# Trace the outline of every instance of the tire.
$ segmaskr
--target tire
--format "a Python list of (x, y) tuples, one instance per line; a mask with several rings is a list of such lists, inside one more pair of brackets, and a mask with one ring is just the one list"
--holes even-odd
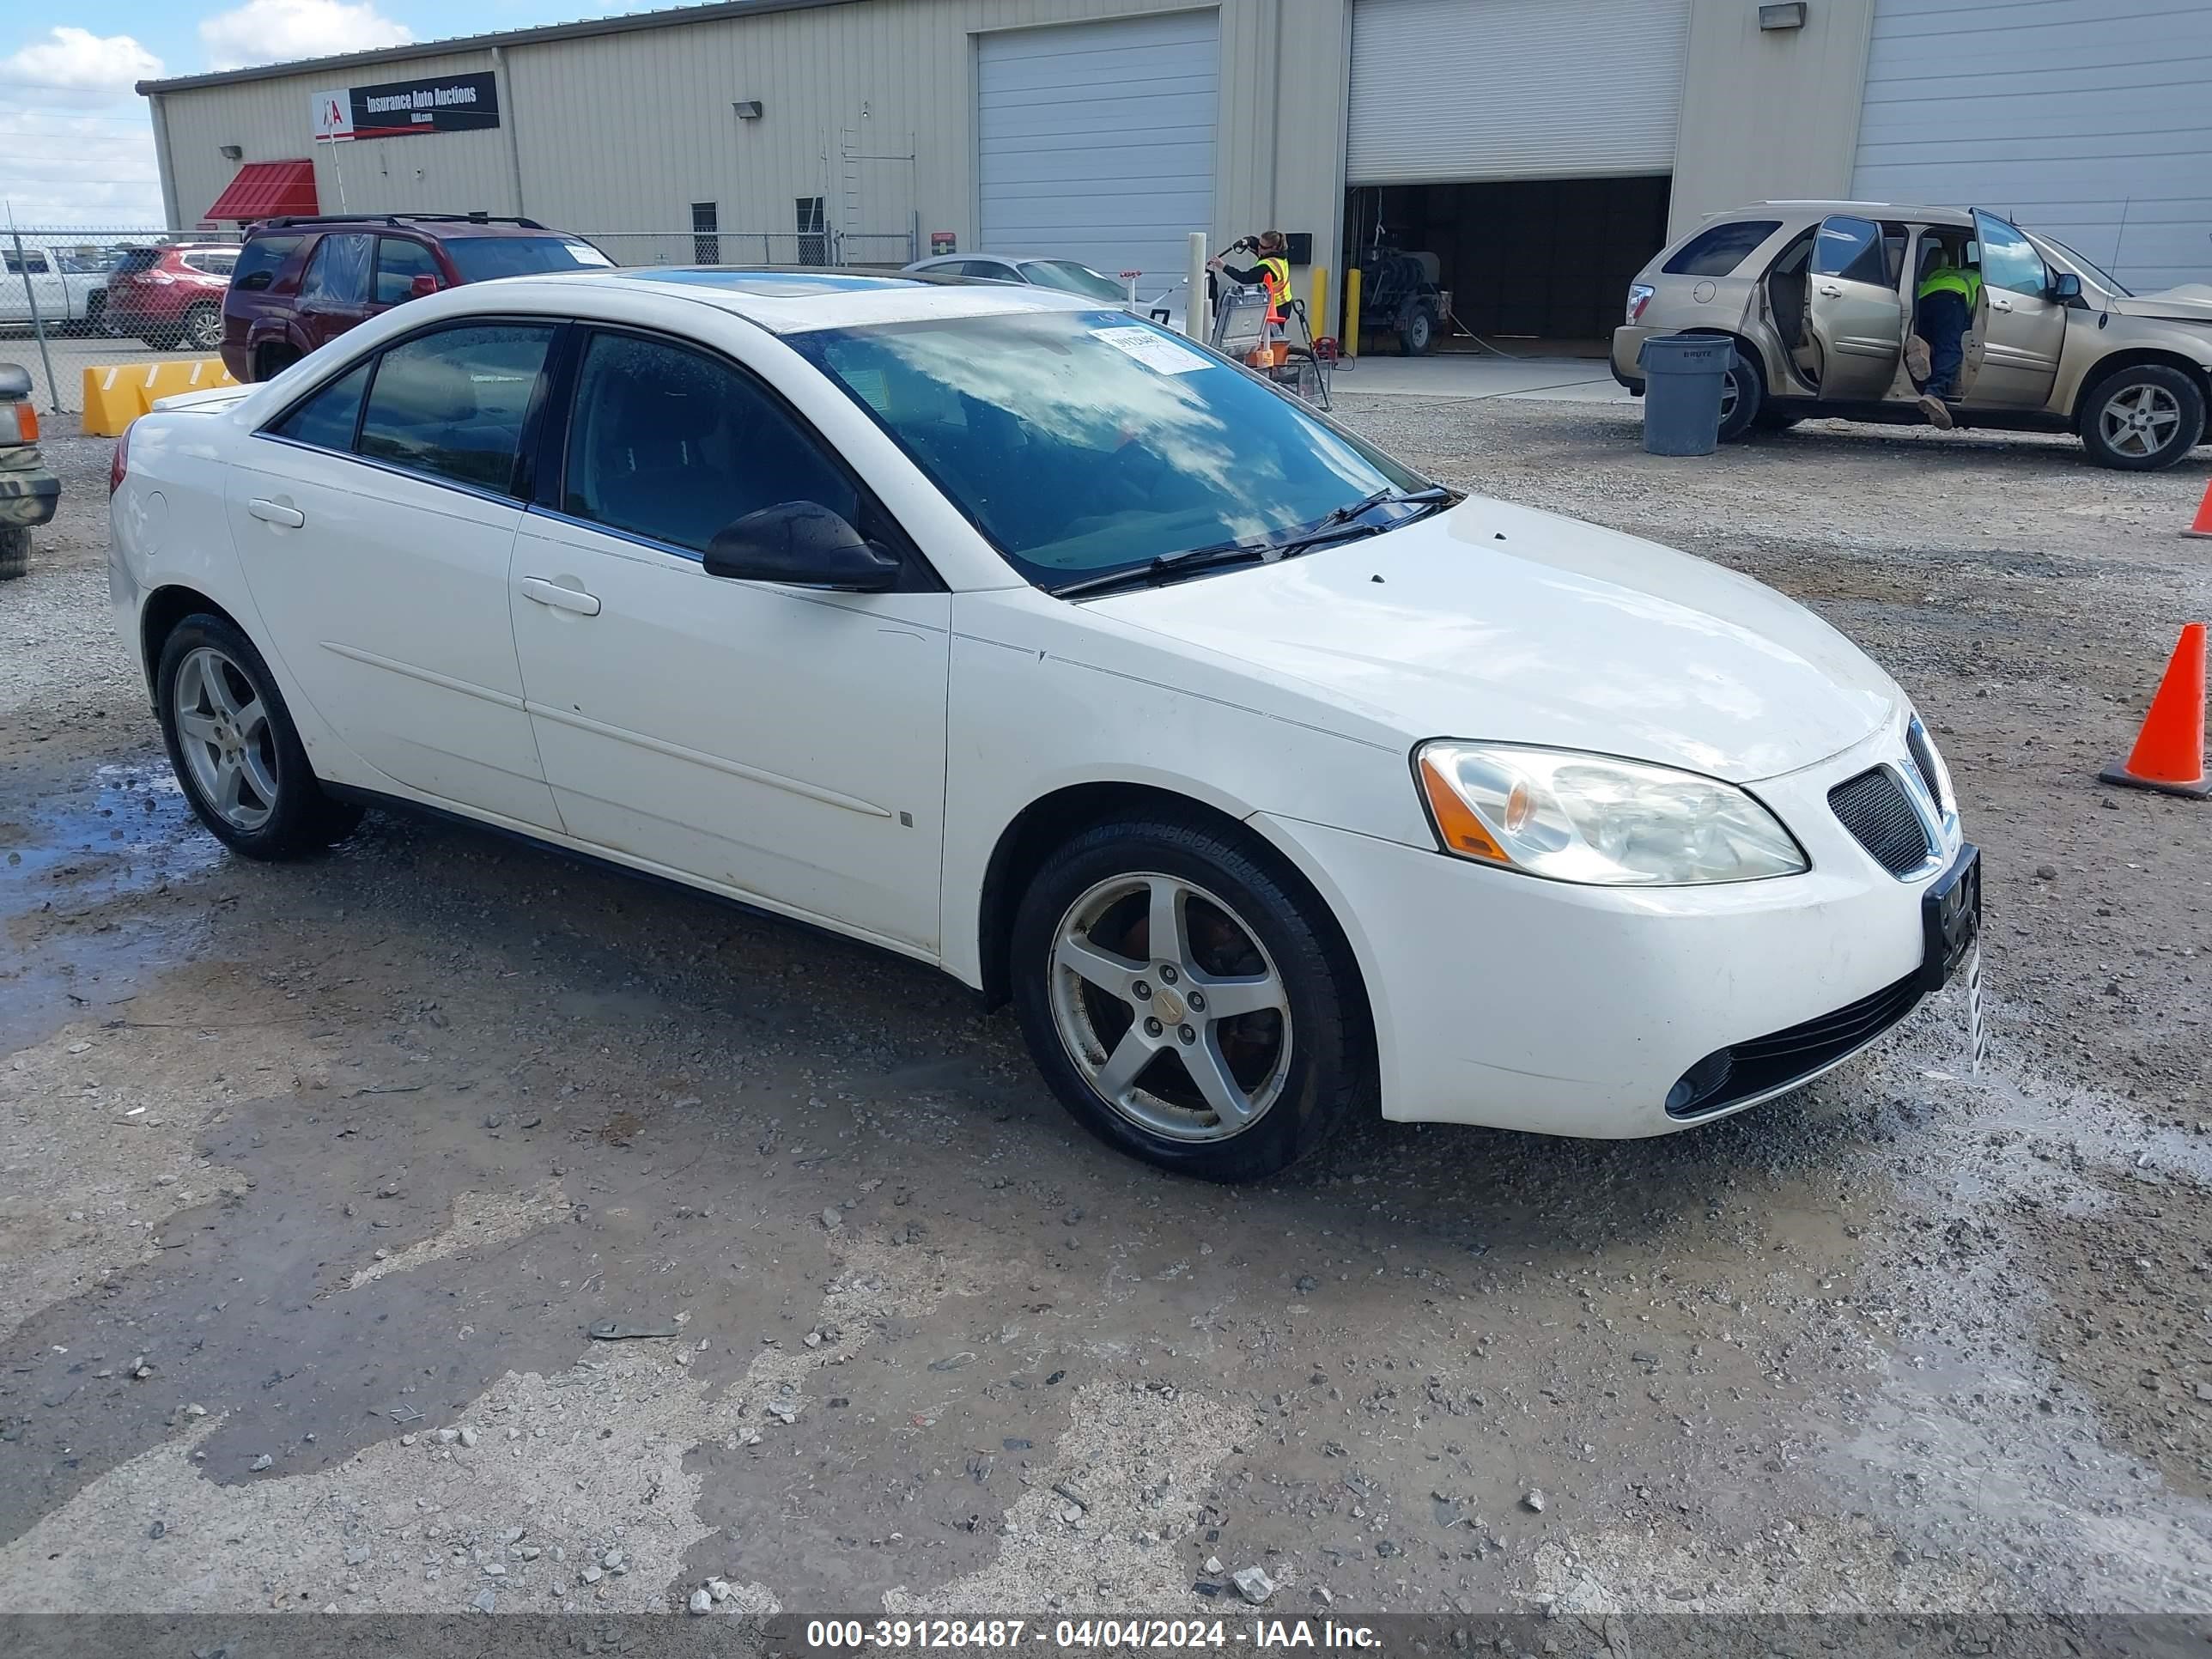
[[(160, 723), (173, 770), (196, 813), (216, 836), (237, 853), (266, 861), (309, 856), (349, 833), (361, 821), (361, 808), (326, 795), (315, 777), (273, 677), (254, 645), (228, 621), (204, 613), (190, 616), (172, 630), (164, 644), (155, 676)], [(228, 794), (222, 786), (234, 778), (239, 787)]]
[(1420, 356), (1427, 354), (1432, 341), (1435, 319), (1429, 307), (1424, 303), (1414, 303), (1401, 319), (1399, 332), (1401, 356)]
[[(1315, 1151), (1341, 1122), (1373, 1099), (1373, 1060), (1365, 1005), (1350, 957), (1331, 920), (1278, 873), (1271, 858), (1238, 833), (1165, 817), (1097, 825), (1056, 850), (1030, 882), (1014, 921), (1011, 960), (1013, 1000), (1030, 1048), (1046, 1080), (1073, 1118), (1108, 1146), (1171, 1171), (1225, 1183), (1264, 1179)], [(1156, 894), (1165, 896), (1183, 929), (1173, 959), (1153, 954), (1152, 917)], [(1204, 998), (1232, 976), (1249, 1008), (1227, 1014), (1205, 1008)], [(1224, 1098), (1242, 1103), (1246, 1121), (1217, 1106)]]
[(179, 343), (185, 348), (204, 352), (214, 352), (221, 347), (223, 333), (223, 319), (220, 307), (211, 302), (201, 302), (191, 306), (185, 313), (178, 331)]
[(1765, 403), (1764, 377), (1756, 362), (1739, 346), (1734, 367), (1729, 372), (1723, 395), (1722, 416), (1717, 434), (1719, 442), (1739, 441), (1753, 431), (1759, 423)]
[(2188, 374), (2163, 364), (2148, 364), (2123, 368), (2097, 382), (2083, 398), (2080, 420), (2081, 439), (2092, 462), (2112, 469), (2147, 471), (2171, 466), (2190, 453), (2205, 437), (2206, 411), (2203, 392)]
[(31, 543), (31, 532), (27, 526), (0, 526), (0, 581), (18, 579), (27, 575)]

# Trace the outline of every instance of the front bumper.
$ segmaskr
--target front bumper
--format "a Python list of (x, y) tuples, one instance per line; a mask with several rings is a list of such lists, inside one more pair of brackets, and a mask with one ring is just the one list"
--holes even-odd
[(35, 446), (22, 446), (0, 450), (0, 526), (16, 528), (35, 527), (50, 522), (58, 509), (61, 485), (57, 477), (45, 468)]
[[(1352, 936), (1374, 1015), (1385, 1117), (1451, 1121), (1600, 1139), (1660, 1135), (1729, 1114), (1801, 1083), (1880, 1036), (1919, 1001), (1925, 945), (1922, 899), (1935, 872), (1899, 878), (1881, 867), (1837, 820), (1826, 799), (1830, 787), (1878, 763), (1904, 763), (1902, 733), (1888, 730), (1805, 770), (1749, 787), (1797, 836), (1813, 866), (1803, 876), (1699, 888), (1603, 889), (1546, 881), (1364, 836), (1279, 818), (1264, 827), (1292, 849)], [(1722, 1051), (1773, 1041), (1808, 1025), (1842, 1032), (1846, 1041), (1765, 1087), (1686, 1119), (1668, 1115), (1668, 1096), (1695, 1066)], [(1954, 821), (1942, 831), (1946, 861), (1960, 848)]]

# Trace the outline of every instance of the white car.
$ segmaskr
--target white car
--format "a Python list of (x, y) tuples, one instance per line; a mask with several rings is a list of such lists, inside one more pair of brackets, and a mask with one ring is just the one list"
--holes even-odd
[(1245, 371), (1139, 319), (1036, 289), (825, 275), (658, 270), (526, 277), (459, 288), (392, 309), (261, 385), (191, 395), (137, 422), (115, 460), (112, 577), (119, 628), (144, 665), (175, 771), (209, 829), (252, 857), (308, 854), (350, 829), (366, 801), (433, 807), (872, 942), (1014, 1004), (1041, 1071), (1076, 1118), (1113, 1146), (1167, 1167), (1220, 1180), (1269, 1175), (1360, 1112), (1607, 1138), (1662, 1133), (1741, 1109), (1823, 1071), (1899, 1020), (1973, 950), (1980, 884), (1941, 762), (1897, 685), (1827, 624), (1753, 580), (1629, 537), (1435, 486)]
[(1158, 277), (1139, 276), (1133, 298), (1130, 283), (1113, 277), (1079, 261), (1054, 257), (976, 252), (931, 257), (906, 265), (904, 271), (949, 278), (1029, 284), (1111, 304), (1181, 331), (1183, 324), (1185, 276), (1163, 289)]

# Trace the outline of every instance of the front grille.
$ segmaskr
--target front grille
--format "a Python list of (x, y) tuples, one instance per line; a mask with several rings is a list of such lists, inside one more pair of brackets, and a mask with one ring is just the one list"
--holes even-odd
[(1944, 801), (1939, 781), (1940, 776), (1930, 744), (1920, 723), (1916, 720), (1907, 726), (1906, 741), (1911, 758), (1920, 776), (1929, 798), (1935, 805), (1939, 812), (1948, 810), (1948, 803)]
[(1894, 773), (1879, 765), (1842, 782), (1829, 792), (1829, 801), (1838, 819), (1884, 868), (1893, 875), (1902, 875), (1925, 864), (1932, 850), (1924, 823)]
[(1830, 1013), (1778, 1032), (1717, 1051), (1694, 1064), (1668, 1093), (1665, 1106), (1669, 1115), (1680, 1120), (1702, 1115), (1805, 1079), (1867, 1045), (1909, 1014), (1923, 995), (1923, 980), (1917, 970), (1890, 986)]

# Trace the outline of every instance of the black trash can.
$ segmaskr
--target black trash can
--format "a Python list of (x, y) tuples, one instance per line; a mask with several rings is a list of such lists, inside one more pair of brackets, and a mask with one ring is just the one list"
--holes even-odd
[(1638, 363), (1646, 376), (1644, 447), (1648, 453), (1674, 456), (1708, 455), (1717, 448), (1723, 392), (1737, 358), (1733, 343), (1717, 336), (1677, 334), (1647, 337), (1639, 350)]

